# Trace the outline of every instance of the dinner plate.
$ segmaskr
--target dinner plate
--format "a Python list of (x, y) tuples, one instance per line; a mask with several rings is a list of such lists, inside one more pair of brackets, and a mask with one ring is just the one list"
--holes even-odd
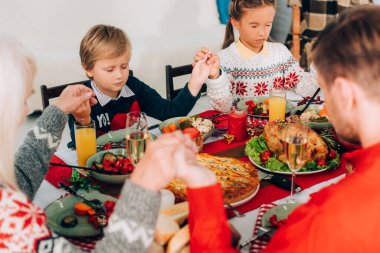
[(261, 226), (264, 227), (272, 227), (272, 225), (270, 221), (270, 217), (273, 217), (271, 216), (276, 215), (278, 221), (283, 219), (287, 219), (290, 213), (301, 204), (299, 203), (288, 203), (284, 204), (281, 204), (273, 207), (266, 211), (263, 215), (261, 221)]
[(246, 198), (239, 201), (237, 201), (229, 204), (232, 205), (230, 206), (236, 207), (244, 204), (248, 202), (256, 196), (258, 192), (260, 187), (260, 182), (257, 186), (257, 189), (250, 195), (246, 197)]
[[(268, 100), (269, 96), (255, 96), (257, 97), (252, 97), (243, 99), (238, 102), (237, 105), (237, 109), (247, 111), (248, 106), (245, 103), (248, 101), (253, 101), (256, 103), (264, 103), (267, 98)], [(286, 114), (289, 114), (293, 107), (293, 106), (288, 100), (286, 103)], [(269, 118), (269, 115), (266, 116), (253, 114), (247, 114), (250, 116), (258, 118)]]
[[(101, 229), (95, 229), (92, 224), (88, 223), (88, 216), (79, 216), (75, 214), (74, 207), (75, 203), (79, 202), (83, 202), (83, 200), (77, 196), (69, 195), (53, 202), (46, 207), (44, 211), (45, 211), (47, 218), (47, 225), (50, 229), (58, 234), (65, 236), (74, 237), (89, 237), (96, 236), (101, 234)], [(99, 193), (88, 193), (84, 192), (83, 195), (87, 198), (91, 200), (96, 198), (103, 202), (109, 200), (117, 202), (117, 199), (113, 197)], [(78, 219), (78, 223), (75, 227), (67, 228), (61, 226), (62, 219), (68, 215), (73, 215)]]
[[(119, 129), (121, 130), (111, 131), (98, 137), (96, 141), (96, 145), (98, 146), (102, 146), (108, 143), (115, 143), (123, 141), (126, 139), (126, 134), (128, 130), (126, 129)], [(150, 133), (151, 139), (154, 140), (158, 138), (154, 135)]]
[[(260, 170), (267, 173), (274, 174), (291, 175), (292, 175), (292, 173), (291, 171), (287, 172), (281, 171), (273, 171), (264, 167), (259, 164), (257, 164), (252, 160), (250, 156), (248, 156), (249, 160)], [(296, 172), (296, 175), (307, 175), (319, 173), (327, 170), (329, 168), (324, 168), (324, 169), (312, 171), (306, 171), (304, 172), (300, 171)]]

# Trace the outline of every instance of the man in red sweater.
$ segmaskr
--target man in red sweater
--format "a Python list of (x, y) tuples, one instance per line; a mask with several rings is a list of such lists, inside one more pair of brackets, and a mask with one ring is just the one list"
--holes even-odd
[(380, 6), (369, 6), (353, 8), (341, 15), (337, 21), (327, 27), (320, 35), (313, 49), (314, 61), (319, 74), (319, 83), (325, 94), (326, 105), (330, 119), (340, 137), (353, 143), (360, 143), (364, 148), (345, 155), (346, 160), (353, 165), (354, 173), (337, 184), (312, 195), (311, 200), (291, 214), (286, 225), (278, 231), (269, 244), (265, 252), (380, 252), (380, 112)]

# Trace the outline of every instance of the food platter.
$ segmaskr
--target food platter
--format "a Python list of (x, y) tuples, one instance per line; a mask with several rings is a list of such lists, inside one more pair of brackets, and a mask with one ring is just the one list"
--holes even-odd
[[(81, 198), (73, 195), (69, 195), (53, 202), (46, 207), (44, 211), (45, 211), (47, 218), (47, 225), (50, 229), (58, 234), (65, 236), (74, 237), (86, 237), (97, 236), (102, 233), (101, 229), (95, 229), (88, 221), (88, 216), (79, 216), (75, 214), (74, 208), (74, 204), (78, 202), (82, 202)], [(84, 192), (83, 194), (86, 198), (90, 199), (98, 199), (103, 202), (109, 200), (117, 202), (117, 199), (110, 196), (99, 193), (88, 193)], [(74, 227), (65, 227), (61, 226), (62, 219), (68, 215), (75, 215), (76, 217), (79, 223)]]
[[(265, 99), (266, 100), (270, 97), (268, 96), (257, 96), (255, 97), (251, 97), (240, 100), (237, 104), (237, 109), (239, 110), (243, 110), (247, 112), (248, 105), (247, 107), (246, 102), (251, 101), (255, 102), (256, 104), (261, 103), (265, 103)], [(293, 106), (288, 100), (286, 103), (286, 109), (285, 113), (288, 114), (290, 114), (291, 110), (292, 110)], [(270, 116), (268, 115), (264, 115), (252, 114), (248, 113), (248, 115), (257, 118), (267, 118)]]

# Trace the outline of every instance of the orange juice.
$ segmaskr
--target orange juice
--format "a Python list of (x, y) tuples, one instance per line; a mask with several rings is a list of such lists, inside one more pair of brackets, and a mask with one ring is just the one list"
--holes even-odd
[(269, 121), (283, 120), (285, 119), (286, 103), (286, 99), (283, 97), (275, 96), (273, 96), (269, 98)]
[(78, 165), (84, 167), (86, 167), (86, 163), (88, 158), (94, 154), (96, 153), (96, 132), (94, 128), (77, 128), (79, 129), (75, 129), (75, 134), (76, 148), (78, 160)]

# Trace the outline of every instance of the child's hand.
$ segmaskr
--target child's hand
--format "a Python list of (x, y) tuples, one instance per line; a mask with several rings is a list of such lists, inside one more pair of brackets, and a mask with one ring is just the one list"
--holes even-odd
[(83, 125), (85, 125), (90, 124), (91, 120), (91, 118), (90, 113), (91, 115), (91, 109), (90, 102), (91, 101), (87, 100), (78, 107), (77, 108), (76, 110), (72, 112), (72, 114), (77, 122), (78, 122)]
[(209, 76), (210, 79), (215, 79), (219, 77), (220, 61), (219, 56), (210, 50), (206, 48), (203, 48), (199, 51), (198, 51), (194, 57), (193, 65), (194, 67), (195, 63), (203, 59), (207, 58), (207, 62), (205, 62), (209, 65), (211, 65), (211, 70)]
[(208, 58), (204, 58), (204, 59), (198, 61), (194, 64), (190, 80), (188, 86), (189, 89), (192, 95), (195, 96), (198, 94), (206, 80), (210, 74), (210, 73), (212, 66), (206, 63), (207, 59)]

